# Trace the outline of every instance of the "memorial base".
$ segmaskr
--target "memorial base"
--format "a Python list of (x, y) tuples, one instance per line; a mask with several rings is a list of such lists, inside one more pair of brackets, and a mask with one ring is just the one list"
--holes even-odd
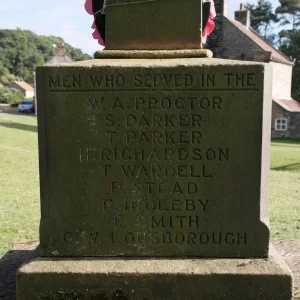
[(266, 259), (147, 259), (116, 258), (109, 259), (93, 258), (67, 258), (63, 259), (51, 258), (39, 258), (21, 267), (17, 274), (17, 300), (79, 299), (96, 300), (152, 300), (156, 299), (173, 300), (191, 299), (196, 300), (235, 299), (242, 300), (285, 300), (292, 299), (292, 274), (285, 262), (275, 249), (271, 249), (270, 257)]

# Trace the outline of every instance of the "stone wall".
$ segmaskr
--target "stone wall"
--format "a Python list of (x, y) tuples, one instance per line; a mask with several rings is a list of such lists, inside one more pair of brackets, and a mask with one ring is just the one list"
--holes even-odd
[(213, 32), (208, 38), (207, 45), (206, 43), (205, 48), (210, 49), (214, 53), (214, 57), (218, 58), (222, 58), (238, 60), (247, 60), (252, 61), (253, 59), (252, 51), (257, 52), (262, 52), (262, 49), (258, 46), (235, 27), (226, 17), (226, 6), (223, 0), (215, 0), (215, 4), (217, 16), (216, 15), (215, 22), (216, 26)]
[(205, 46), (205, 48), (209, 49), (214, 53), (214, 57), (219, 58), (224, 58), (222, 57), (223, 47), (223, 41), (224, 37), (223, 32), (223, 25), (224, 15), (223, 17), (224, 11), (224, 1), (222, 0), (216, 0), (215, 2), (215, 6), (217, 15), (215, 19), (215, 28), (214, 30), (208, 38), (207, 43)]
[[(242, 60), (253, 61), (255, 54), (260, 54), (264, 51), (244, 34), (225, 17), (223, 16), (219, 16), (216, 21), (216, 28), (214, 34), (212, 34), (208, 41), (207, 48), (211, 49), (214, 53), (214, 57), (227, 59)], [(223, 39), (223, 30), (226, 35)]]
[(0, 113), (17, 113), (18, 111), (17, 107), (14, 107), (9, 104), (0, 104)]
[(273, 70), (273, 90), (272, 95), (273, 99), (289, 99), (291, 96), (292, 74), (292, 70), (293, 66), (291, 65), (287, 65), (275, 62), (271, 62)]
[[(279, 105), (273, 101), (272, 108), (272, 122), (271, 126), (272, 138), (300, 138), (300, 113), (293, 112), (289, 112), (284, 109)], [(288, 127), (286, 131), (281, 131), (275, 130), (275, 123), (277, 118), (286, 118)]]
[(25, 94), (25, 98), (33, 98), (34, 96), (34, 91), (26, 91)]

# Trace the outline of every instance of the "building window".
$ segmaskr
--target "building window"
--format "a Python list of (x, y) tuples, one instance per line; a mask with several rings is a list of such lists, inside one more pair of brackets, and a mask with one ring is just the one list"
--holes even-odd
[(275, 119), (275, 130), (280, 131), (286, 131), (287, 129), (287, 119), (285, 118), (279, 118)]

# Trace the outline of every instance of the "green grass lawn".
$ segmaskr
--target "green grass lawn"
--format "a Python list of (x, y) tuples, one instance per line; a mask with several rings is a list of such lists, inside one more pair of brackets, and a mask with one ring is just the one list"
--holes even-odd
[(300, 140), (275, 140), (272, 142), (271, 155), (271, 165), (270, 188), (270, 221), (272, 237), (275, 238), (295, 238), (300, 239)]
[[(0, 256), (10, 249), (16, 241), (27, 239), (38, 239), (38, 228), (40, 215), (39, 208), (38, 152), (37, 151), (37, 126), (35, 116), (13, 115), (0, 113)], [(300, 141), (281, 140), (272, 142), (271, 159), (270, 202), (270, 217), (272, 236), (274, 238), (295, 238), (300, 239)]]
[(37, 140), (37, 126), (36, 117), (32, 116), (16, 115), (12, 115), (0, 113), (0, 256), (12, 247), (15, 242), (19, 240), (30, 239), (38, 239), (38, 225), (40, 216), (39, 207), (39, 186)]

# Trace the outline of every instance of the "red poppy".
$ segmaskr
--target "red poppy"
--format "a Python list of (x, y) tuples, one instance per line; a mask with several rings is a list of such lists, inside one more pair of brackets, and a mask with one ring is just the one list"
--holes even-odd
[(209, 18), (206, 26), (204, 30), (203, 29), (202, 38), (202, 43), (205, 44), (207, 40), (208, 35), (214, 30), (215, 26), (215, 22), (213, 20), (216, 16), (216, 12), (214, 2), (214, 0), (209, 1), (211, 2)]
[[(97, 39), (99, 44), (102, 46), (105, 46), (105, 43), (98, 30), (96, 26), (95, 21), (94, 21), (91, 28), (95, 30), (94, 31), (92, 35), (94, 39)], [(91, 15), (93, 15), (92, 0), (86, 0), (85, 4), (85, 8), (87, 12)]]

